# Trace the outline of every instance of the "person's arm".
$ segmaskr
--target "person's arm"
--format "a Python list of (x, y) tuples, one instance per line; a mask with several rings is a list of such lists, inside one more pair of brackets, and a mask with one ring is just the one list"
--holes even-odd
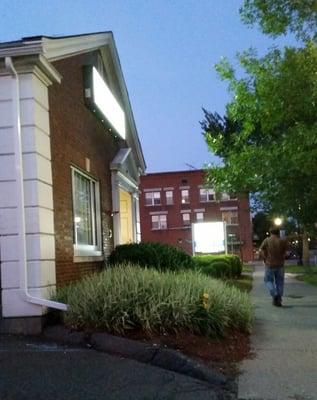
[(259, 254), (261, 260), (262, 258), (265, 263), (267, 256), (267, 240), (265, 239), (262, 243), (259, 249)]

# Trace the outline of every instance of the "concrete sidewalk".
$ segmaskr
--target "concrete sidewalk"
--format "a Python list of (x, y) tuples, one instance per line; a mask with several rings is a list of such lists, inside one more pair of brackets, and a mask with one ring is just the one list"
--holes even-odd
[(254, 352), (253, 358), (242, 362), (240, 366), (241, 375), (238, 384), (238, 399), (243, 400), (312, 400), (317, 399), (317, 287), (312, 286), (298, 281), (290, 274), (286, 274), (284, 301), (282, 308), (272, 306), (271, 300), (265, 289), (263, 281), (264, 273), (264, 267), (260, 265), (255, 265), (253, 289), (251, 293), (255, 307), (255, 325), (251, 339), (251, 345)]

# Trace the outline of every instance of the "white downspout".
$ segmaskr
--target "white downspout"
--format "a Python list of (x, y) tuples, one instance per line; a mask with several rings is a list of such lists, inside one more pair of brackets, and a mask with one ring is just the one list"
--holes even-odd
[(23, 165), (22, 150), (21, 129), (20, 106), (19, 80), (18, 75), (14, 67), (11, 57), (5, 57), (5, 65), (8, 70), (10, 70), (15, 79), (15, 87), (12, 91), (13, 99), (13, 106), (15, 118), (14, 129), (15, 164), (17, 183), (18, 222), (19, 252), (20, 289), (23, 291), (23, 297), (25, 301), (35, 304), (47, 307), (66, 311), (68, 307), (66, 304), (61, 303), (37, 297), (31, 296), (28, 291), (27, 272), (26, 238), (25, 215), (24, 209), (25, 205), (23, 183)]

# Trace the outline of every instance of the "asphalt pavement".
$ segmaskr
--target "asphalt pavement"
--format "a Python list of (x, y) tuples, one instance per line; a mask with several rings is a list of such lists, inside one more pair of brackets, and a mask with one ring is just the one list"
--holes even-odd
[(228, 400), (234, 398), (232, 394), (220, 390), (209, 382), (137, 361), (127, 358), (113, 355), (80, 346), (64, 345), (45, 338), (0, 335), (0, 400), (7, 400), (112, 400), (174, 400)]
[(253, 288), (251, 294), (255, 309), (255, 324), (251, 338), (251, 343), (253, 355), (250, 359), (243, 361), (240, 367), (241, 373), (238, 384), (238, 399), (243, 400), (317, 400), (317, 287), (298, 281), (292, 274), (286, 274), (284, 304), (281, 308), (272, 306), (271, 300), (264, 287), (263, 281), (264, 273), (264, 267), (259, 263), (255, 268), (253, 275)]

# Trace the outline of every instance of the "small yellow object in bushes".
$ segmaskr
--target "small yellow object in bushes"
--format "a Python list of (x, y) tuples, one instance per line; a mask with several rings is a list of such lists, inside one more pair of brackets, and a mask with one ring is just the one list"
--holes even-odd
[(209, 299), (209, 295), (206, 293), (204, 293), (202, 297), (203, 307), (207, 310), (209, 307), (208, 301)]

